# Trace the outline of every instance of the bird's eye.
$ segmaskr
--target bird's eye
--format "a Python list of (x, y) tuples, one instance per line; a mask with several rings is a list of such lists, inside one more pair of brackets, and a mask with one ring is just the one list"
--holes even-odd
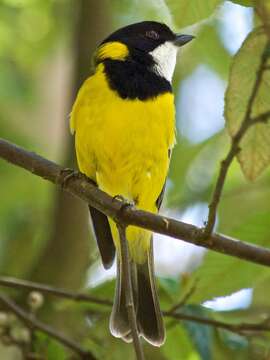
[(151, 31), (147, 31), (145, 35), (146, 35), (146, 37), (156, 40), (159, 39), (159, 35), (156, 31), (152, 30)]

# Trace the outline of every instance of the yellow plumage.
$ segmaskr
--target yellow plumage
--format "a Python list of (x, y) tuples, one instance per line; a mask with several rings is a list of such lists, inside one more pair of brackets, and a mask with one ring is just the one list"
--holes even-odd
[[(137, 207), (141, 209), (156, 212), (156, 201), (161, 192), (167, 175), (169, 163), (168, 150), (172, 148), (175, 142), (174, 107), (174, 99), (172, 93), (165, 93), (145, 101), (124, 99), (120, 98), (116, 91), (109, 88), (104, 72), (104, 66), (101, 62), (97, 68), (95, 74), (86, 80), (79, 92), (71, 114), (71, 130), (75, 132), (75, 143), (78, 163), (80, 171), (96, 182), (100, 188), (112, 196), (120, 195), (129, 200), (134, 201)], [(145, 261), (146, 251), (149, 245), (150, 232), (130, 226), (127, 230), (127, 235), (132, 259), (139, 263)], [(118, 249), (119, 242), (114, 223), (110, 222), (115, 244)]]
[[(175, 142), (175, 114), (171, 83), (179, 47), (192, 40), (193, 36), (174, 33), (167, 25), (152, 21), (143, 21), (117, 30), (101, 42), (97, 49), (95, 56), (95, 74), (85, 81), (79, 92), (71, 114), (71, 129), (75, 134), (75, 142), (78, 164), (81, 171), (94, 181), (98, 187), (112, 196), (119, 195), (135, 204), (137, 208), (152, 212), (158, 211), (162, 201), (172, 148)], [(165, 340), (165, 329), (158, 298), (154, 272), (153, 242), (149, 231), (129, 225), (126, 232), (130, 257), (129, 265), (136, 320), (136, 327), (140, 336), (154, 346), (161, 346)], [(132, 328), (129, 315), (130, 300), (127, 295), (125, 285), (126, 269), (115, 222), (89, 204), (89, 209), (95, 236), (104, 268), (109, 269), (116, 257), (117, 270), (114, 301), (110, 318), (110, 330), (112, 335), (128, 342), (132, 341)]]

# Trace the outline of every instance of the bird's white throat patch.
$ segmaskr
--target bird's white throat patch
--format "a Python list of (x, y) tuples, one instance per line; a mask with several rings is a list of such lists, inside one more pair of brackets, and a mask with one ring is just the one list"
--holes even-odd
[(155, 68), (154, 66), (155, 69), (160, 75), (161, 76), (165, 78), (171, 83), (176, 63), (176, 59), (177, 53), (179, 48), (176, 46), (171, 42), (168, 41), (160, 45), (151, 52), (150, 53), (156, 63)]

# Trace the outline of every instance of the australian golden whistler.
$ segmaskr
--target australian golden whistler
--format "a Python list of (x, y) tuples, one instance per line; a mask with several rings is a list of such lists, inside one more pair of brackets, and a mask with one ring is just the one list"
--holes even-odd
[[(177, 53), (180, 47), (190, 41), (193, 37), (189, 35), (177, 35), (165, 25), (157, 22), (146, 21), (122, 28), (107, 37), (99, 46), (95, 55), (95, 73), (84, 82), (79, 92), (71, 113), (71, 129), (75, 134), (75, 144), (79, 169), (96, 183), (98, 187), (112, 196), (120, 196), (135, 204), (137, 208), (157, 213), (162, 201), (172, 148), (175, 143), (175, 109), (171, 83), (176, 61)], [(151, 344), (159, 346), (164, 342), (165, 332), (157, 295), (154, 274), (152, 237), (151, 232), (130, 225), (127, 229), (127, 237), (132, 265), (132, 280), (139, 333)], [(123, 272), (119, 238), (115, 223), (97, 210), (90, 206), (90, 212), (97, 241), (104, 267), (108, 268), (112, 265), (116, 252), (117, 262), (117, 279), (114, 303), (110, 321), (110, 330), (113, 335), (131, 342), (131, 334), (125, 302), (125, 290), (123, 286)]]

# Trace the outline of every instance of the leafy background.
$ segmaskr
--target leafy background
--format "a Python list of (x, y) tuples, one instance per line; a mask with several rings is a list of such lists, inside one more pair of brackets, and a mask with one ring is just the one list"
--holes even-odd
[[(262, 20), (253, 10), (261, 1), (181, 0), (102, 0), (98, 2), (85, 0), (0, 0), (0, 132), (1, 136), (55, 161), (69, 166), (74, 164), (73, 146), (68, 127), (68, 115), (78, 87), (91, 71), (91, 55), (99, 41), (112, 30), (129, 23), (149, 19), (164, 21), (175, 30), (195, 34), (197, 38), (181, 52), (174, 78), (174, 86), (177, 114), (178, 143), (173, 154), (165, 202), (162, 212), (201, 226), (207, 215), (207, 206), (219, 167), (219, 163), (228, 150), (230, 142), (229, 132), (233, 134), (241, 121), (266, 36), (252, 33), (239, 52), (242, 43), (255, 26), (260, 26)], [(86, 206), (45, 182), (18, 168), (13, 167), (0, 161), (0, 274), (38, 281), (75, 290), (83, 290), (109, 299), (113, 298), (114, 270), (106, 273), (102, 270), (94, 241), (91, 237)], [(270, 272), (267, 268), (156, 236), (155, 245), (161, 302), (164, 310), (179, 301), (193, 285), (195, 290), (182, 310), (188, 313), (234, 322), (267, 320), (269, 316)], [(248, 135), (244, 149), (239, 156), (243, 172), (236, 159), (231, 166), (218, 213), (217, 231), (260, 245), (269, 246), (270, 227), (269, 146), (269, 125), (258, 125)], [(244, 337), (197, 323), (166, 321), (168, 339), (163, 347), (155, 349), (145, 345), (146, 359), (222, 360), (231, 358), (244, 359), (269, 359), (270, 353), (269, 337), (265, 334)], [(38, 314), (40, 318), (62, 330), (94, 353), (98, 359), (133, 359), (133, 347), (111, 337), (108, 328), (109, 309), (98, 306), (59, 301), (48, 297)], [(46, 359), (67, 359), (71, 355), (67, 350), (42, 334), (37, 335), (34, 350)], [(19, 348), (2, 340), (0, 344), (0, 359), (22, 359)], [(270, 80), (267, 73), (256, 111), (266, 110), (270, 102)], [(26, 306), (27, 293), (12, 293), (20, 304)], [(266, 0), (263, 21), (267, 18), (270, 7)], [(226, 88), (226, 108), (227, 130), (223, 114)], [(210, 302), (214, 298), (228, 296), (236, 292), (233, 296)]]

